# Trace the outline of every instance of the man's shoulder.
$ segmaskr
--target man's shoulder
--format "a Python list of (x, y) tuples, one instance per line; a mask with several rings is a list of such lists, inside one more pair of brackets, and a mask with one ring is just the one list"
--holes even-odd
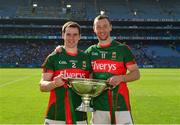
[(93, 46), (92, 44), (89, 48), (88, 46), (88, 49), (92, 49), (97, 47), (97, 45), (95, 43)]
[(113, 42), (113, 46), (120, 48), (123, 48), (121, 49), (126, 48), (127, 48), (127, 45), (124, 43), (114, 40)]
[(53, 52), (49, 54), (47, 58), (52, 60), (53, 59), (57, 59), (55, 58), (59, 57), (60, 53), (61, 55), (62, 53)]
[(97, 45), (95, 44), (93, 45), (92, 45), (85, 50), (85, 53), (91, 53), (89, 52), (93, 51), (93, 49), (97, 48)]
[(79, 51), (78, 54), (79, 52), (78, 56), (79, 55), (78, 57), (84, 59), (85, 58), (89, 58), (88, 54), (83, 51)]
[(78, 54), (84, 56), (88, 55), (82, 50), (78, 50)]

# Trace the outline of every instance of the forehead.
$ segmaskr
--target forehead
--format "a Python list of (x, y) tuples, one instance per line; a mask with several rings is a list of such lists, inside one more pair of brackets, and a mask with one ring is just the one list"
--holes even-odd
[(100, 19), (98, 20), (97, 18), (94, 22), (94, 25), (99, 25), (110, 24), (108, 20), (105, 18), (104, 19)]
[(77, 27), (68, 27), (65, 29), (65, 33), (73, 33), (71, 34), (78, 33), (79, 35), (79, 31)]

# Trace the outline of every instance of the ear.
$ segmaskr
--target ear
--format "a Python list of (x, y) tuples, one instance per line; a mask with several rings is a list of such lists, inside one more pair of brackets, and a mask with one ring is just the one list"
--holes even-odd
[(112, 30), (112, 23), (110, 26), (110, 33)]
[(62, 33), (62, 40), (64, 37), (64, 33)]
[(95, 34), (95, 26), (93, 24), (93, 30)]
[(81, 38), (81, 33), (79, 36), (79, 41)]

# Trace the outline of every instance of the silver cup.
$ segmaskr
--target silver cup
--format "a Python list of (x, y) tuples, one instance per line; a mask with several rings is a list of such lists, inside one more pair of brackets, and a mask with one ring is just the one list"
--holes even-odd
[(74, 91), (79, 95), (81, 96), (82, 101), (81, 105), (77, 108), (76, 109), (76, 110), (84, 112), (93, 112), (94, 110), (94, 109), (90, 107), (90, 101), (92, 97), (95, 97), (102, 93), (102, 92), (107, 86), (106, 81), (104, 80), (93, 79), (77, 78), (68, 78), (68, 79), (70, 86), (72, 86), (73, 91)]

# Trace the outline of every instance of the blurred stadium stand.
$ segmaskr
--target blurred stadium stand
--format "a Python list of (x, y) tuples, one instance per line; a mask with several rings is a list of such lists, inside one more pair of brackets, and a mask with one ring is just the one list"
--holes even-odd
[(8, 0), (4, 1), (0, 1), (0, 67), (40, 67), (43, 61), (48, 54), (53, 51), (58, 44), (63, 44), (61, 37), (61, 26), (68, 20), (78, 21), (82, 28), (82, 38), (78, 46), (84, 51), (90, 45), (97, 43), (97, 39), (93, 32), (92, 26), (94, 17), (101, 12), (103, 12), (109, 16), (112, 20), (113, 27), (112, 38), (116, 39), (120, 42), (128, 44), (131, 48), (140, 67), (180, 67), (180, 0), (112, 0), (75, 0), (77, 1), (69, 0)]

